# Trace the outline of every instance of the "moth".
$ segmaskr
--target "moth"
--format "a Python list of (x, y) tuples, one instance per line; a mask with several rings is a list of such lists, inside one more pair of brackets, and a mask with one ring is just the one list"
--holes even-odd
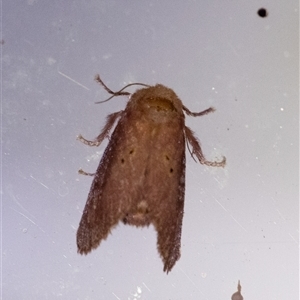
[[(95, 140), (89, 141), (79, 135), (77, 139), (90, 146), (99, 146), (104, 139), (108, 137), (113, 126), (117, 122), (96, 172), (91, 186), (77, 233), (77, 239), (78, 253), (85, 254), (98, 247), (101, 241), (105, 240), (113, 228), (120, 222), (138, 227), (152, 224), (157, 232), (157, 247), (164, 265), (164, 271), (168, 273), (180, 258), (180, 253), (182, 222), (184, 211), (186, 144), (190, 145), (192, 157), (196, 156), (200, 163), (212, 167), (224, 167), (226, 162), (225, 156), (221, 161), (210, 161), (206, 160), (201, 149), (200, 144), (191, 129), (185, 126), (185, 114), (193, 117), (202, 116), (214, 111), (213, 106), (199, 113), (191, 112), (181, 101), (172, 89), (160, 84), (152, 86), (139, 83), (129, 84), (119, 91), (115, 93), (105, 85), (97, 74), (95, 80), (112, 96), (103, 102), (107, 101), (116, 96), (131, 95), (125, 109), (108, 115), (106, 123), (101, 132)], [(132, 85), (140, 85), (144, 87), (131, 94), (123, 90)]]

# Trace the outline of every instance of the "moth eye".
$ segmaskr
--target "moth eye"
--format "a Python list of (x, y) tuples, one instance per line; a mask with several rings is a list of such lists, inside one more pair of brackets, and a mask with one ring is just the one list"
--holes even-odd
[(126, 161), (122, 158), (121, 161), (122, 164)]
[(128, 153), (131, 154), (135, 153), (134, 152), (134, 150), (132, 150)]
[(165, 156), (166, 160), (170, 160), (170, 159), (167, 155)]
[(170, 173), (173, 173), (174, 169), (173, 171), (173, 168), (170, 168)]

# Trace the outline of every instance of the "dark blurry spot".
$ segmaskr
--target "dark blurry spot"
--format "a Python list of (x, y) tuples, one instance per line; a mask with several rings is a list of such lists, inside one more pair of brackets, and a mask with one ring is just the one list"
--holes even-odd
[(263, 18), (266, 17), (267, 17), (268, 13), (266, 9), (264, 8), (260, 8), (257, 12), (258, 15)]
[(240, 281), (238, 281), (238, 288), (237, 286), (238, 291), (233, 294), (231, 298), (231, 300), (243, 300), (243, 296), (241, 294), (241, 288)]

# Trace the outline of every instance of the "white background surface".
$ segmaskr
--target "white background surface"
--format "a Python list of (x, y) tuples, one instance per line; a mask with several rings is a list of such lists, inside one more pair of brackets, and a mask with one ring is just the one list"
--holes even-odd
[[(299, 148), (298, 1), (103, 1), (98, 0), (52, 1), (3, 1), (2, 90), (2, 152), (3, 184), (2, 207), (2, 299), (230, 299), (240, 278), (244, 299), (298, 299), (299, 283), (299, 163), (298, 152)], [(200, 118), (187, 117), (186, 123), (197, 134), (207, 159), (227, 156), (226, 169), (209, 168), (194, 162), (187, 151), (187, 168), (185, 210), (183, 224), (181, 258), (169, 274), (163, 273), (163, 265), (156, 250), (156, 233), (152, 227), (142, 229), (121, 225), (97, 249), (87, 256), (78, 256), (75, 236), (92, 178), (76, 174), (79, 168), (92, 172), (96, 169), (107, 142), (96, 148), (88, 147), (75, 140), (78, 133), (91, 140), (98, 135), (108, 114), (125, 108), (127, 97), (118, 97), (105, 104), (93, 104), (108, 97), (105, 91), (92, 80), (98, 72), (110, 89), (117, 90), (126, 84), (137, 81), (149, 84), (161, 83), (173, 89), (191, 111), (201, 111), (211, 106), (217, 107), (216, 113)], [(267, 18), (260, 18), (256, 11), (263, 6), (270, 12)]]

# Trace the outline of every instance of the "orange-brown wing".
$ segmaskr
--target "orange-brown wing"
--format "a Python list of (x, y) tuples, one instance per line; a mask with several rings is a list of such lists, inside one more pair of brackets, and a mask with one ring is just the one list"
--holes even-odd
[(131, 206), (133, 199), (137, 197), (139, 182), (143, 175), (144, 171), (144, 165), (138, 162), (144, 161), (147, 154), (139, 151), (140, 143), (140, 138), (139, 134), (132, 125), (132, 121), (124, 112), (113, 133), (95, 174), (79, 226), (77, 233), (77, 240), (78, 252), (85, 255), (93, 249), (97, 248), (101, 241), (107, 237), (113, 227), (117, 225), (119, 221), (125, 217), (126, 210)]
[(95, 175), (77, 234), (78, 252), (86, 254), (99, 245), (101, 241), (106, 238), (112, 228), (121, 220), (131, 225), (144, 226), (153, 223), (158, 235), (158, 250), (164, 262), (164, 270), (169, 272), (180, 256), (180, 248), (181, 228), (183, 213), (185, 182), (185, 149), (184, 126), (182, 118), (171, 118), (169, 122), (163, 123), (152, 122), (146, 118), (130, 115), (126, 111), (119, 121), (107, 147)]
[(151, 151), (147, 163), (146, 176), (144, 184), (144, 196), (149, 207), (149, 213), (153, 224), (157, 232), (157, 247), (164, 264), (164, 271), (169, 272), (180, 257), (181, 231), (184, 207), (185, 179), (185, 141), (182, 124), (176, 120), (170, 122), (158, 129), (152, 140)]

